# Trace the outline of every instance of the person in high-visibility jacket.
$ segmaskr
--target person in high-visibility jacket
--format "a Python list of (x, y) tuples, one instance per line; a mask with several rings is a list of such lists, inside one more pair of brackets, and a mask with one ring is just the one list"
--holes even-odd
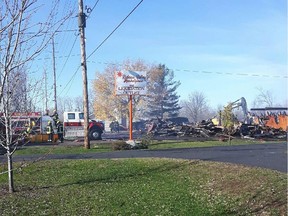
[(25, 124), (26, 129), (23, 131), (23, 135), (26, 137), (28, 137), (31, 132), (31, 126), (29, 124)]
[(58, 120), (59, 122), (59, 116), (57, 110), (54, 110), (52, 115), (51, 116), (53, 119), (55, 126), (57, 123)]
[(63, 123), (59, 120), (58, 120), (56, 125), (57, 127), (58, 140), (59, 140), (62, 144), (64, 140), (63, 135)]
[(50, 121), (49, 120), (46, 128), (46, 132), (48, 135), (48, 142), (52, 142), (53, 138), (54, 131), (53, 130), (52, 122)]

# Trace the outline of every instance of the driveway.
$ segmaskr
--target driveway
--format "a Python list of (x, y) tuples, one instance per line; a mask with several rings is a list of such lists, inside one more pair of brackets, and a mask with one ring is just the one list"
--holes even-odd
[[(246, 145), (230, 146), (208, 147), (174, 149), (152, 150), (135, 150), (119, 151), (100, 153), (74, 154), (64, 154), (46, 155), (44, 159), (89, 159), (134, 158), (156, 157), (157, 158), (170, 158), (183, 159), (196, 160), (196, 159), (208, 161), (226, 162), (246, 165), (248, 166), (266, 168), (287, 173), (287, 143), (271, 143), (269, 144), (262, 144)], [(14, 157), (14, 161), (33, 160), (39, 159), (40, 155), (18, 155)], [(6, 156), (1, 155), (0, 160), (2, 163), (6, 161)]]

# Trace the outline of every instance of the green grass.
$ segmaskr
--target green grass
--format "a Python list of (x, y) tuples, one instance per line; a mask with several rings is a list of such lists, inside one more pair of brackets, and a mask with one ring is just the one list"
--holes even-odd
[[(149, 145), (149, 149), (162, 149), (179, 148), (183, 148), (202, 147), (223, 146), (236, 145), (254, 144), (269, 143), (269, 141), (255, 140), (236, 139), (231, 141), (231, 145), (228, 141), (219, 141), (215, 140), (211, 141), (181, 141), (176, 140), (170, 141), (154, 141)], [(273, 141), (273, 143), (278, 142), (280, 141)]]
[[(243, 166), (220, 163), (197, 161), (162, 159), (132, 159), (110, 160), (58, 160), (37, 162), (26, 167), (20, 172), (15, 172), (15, 186), (17, 191), (13, 194), (7, 194), (7, 175), (0, 175), (0, 215), (107, 215), (209, 215), (286, 215), (287, 207), (287, 175), (279, 172), (264, 169), (250, 168)], [(15, 163), (15, 167), (20, 165)], [(0, 171), (4, 171), (1, 166)]]
[[(79, 154), (97, 152), (107, 152), (112, 151), (112, 142), (106, 142), (102, 141), (104, 142), (91, 143), (91, 149), (86, 149), (82, 147), (85, 146), (80, 144), (77, 146), (73, 145), (69, 146), (54, 145), (46, 146), (36, 145), (34, 147), (32, 143), (29, 147), (25, 146), (21, 148), (14, 153), (17, 155), (42, 154)], [(229, 145), (229, 142), (217, 141), (193, 141), (173, 140), (169, 140), (157, 141), (155, 140), (149, 143), (148, 149), (159, 149), (182, 148), (203, 147), (220, 146), (235, 145), (254, 144), (269, 143), (269, 141), (254, 140), (234, 139)], [(274, 143), (277, 142), (285, 142), (283, 141), (270, 141)], [(125, 142), (123, 141), (116, 141), (119, 142)]]
[(35, 145), (34, 147), (32, 143), (32, 145), (28, 147), (29, 146), (20, 147), (15, 153), (15, 155), (21, 155), (40, 154), (48, 154), (46, 153), (53, 154), (81, 154), (95, 152), (107, 152), (112, 151), (111, 144), (109, 143), (101, 143), (97, 144), (92, 144), (90, 149), (85, 149), (83, 146), (85, 145), (77, 146), (67, 146), (53, 145), (47, 146)]

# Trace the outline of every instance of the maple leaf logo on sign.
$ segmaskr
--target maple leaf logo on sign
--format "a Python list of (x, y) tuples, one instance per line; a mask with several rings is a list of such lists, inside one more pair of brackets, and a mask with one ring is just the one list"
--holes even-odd
[(118, 71), (117, 74), (118, 77), (122, 77), (122, 75), (123, 75), (121, 71)]

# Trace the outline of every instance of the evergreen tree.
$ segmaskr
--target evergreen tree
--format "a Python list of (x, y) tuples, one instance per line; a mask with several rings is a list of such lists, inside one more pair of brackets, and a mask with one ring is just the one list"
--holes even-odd
[(162, 119), (164, 117), (177, 117), (181, 108), (179, 105), (179, 97), (176, 93), (177, 88), (179, 87), (180, 83), (179, 81), (174, 81), (174, 71), (170, 70), (164, 65), (159, 64), (159, 66), (150, 71), (148, 81), (149, 79), (148, 92), (149, 95), (148, 100), (148, 109), (147, 113), (149, 117), (158, 117)]

